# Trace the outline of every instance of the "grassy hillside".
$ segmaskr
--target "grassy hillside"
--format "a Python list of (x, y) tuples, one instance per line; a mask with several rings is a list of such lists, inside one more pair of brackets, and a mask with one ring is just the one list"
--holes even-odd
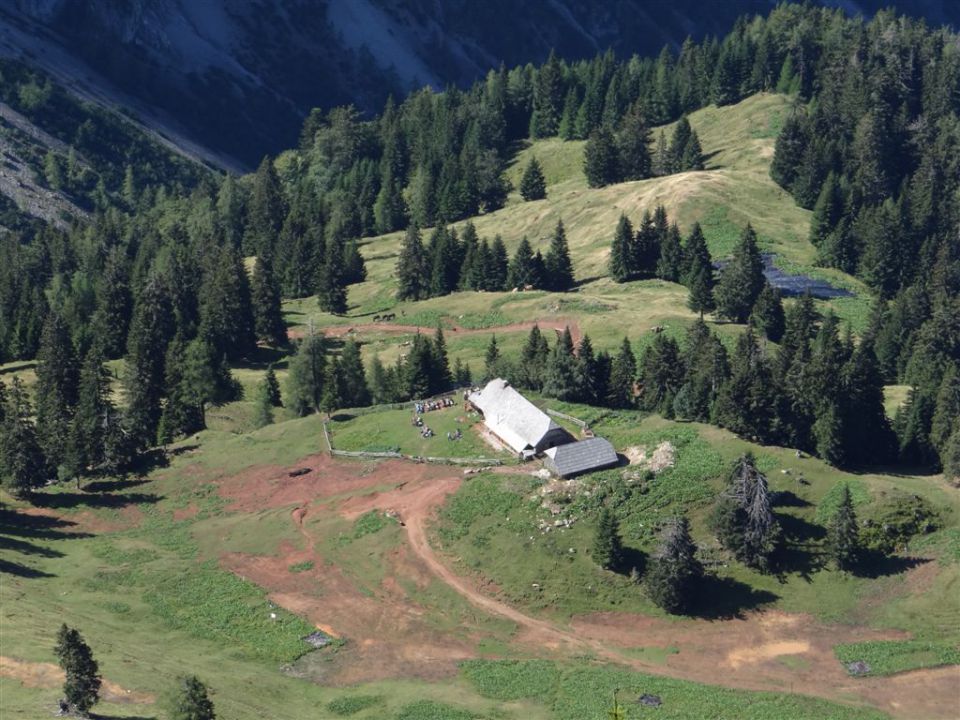
[[(418, 303), (396, 303), (393, 274), (403, 233), (364, 239), (362, 249), (368, 268), (368, 281), (350, 288), (350, 311), (345, 319), (321, 314), (312, 299), (287, 303), (289, 319), (295, 326), (362, 323), (370, 315), (389, 309), (399, 315), (397, 322), (433, 325), (440, 316), (493, 325), (508, 321), (574, 313), (583, 308), (589, 334), (595, 335), (588, 325), (629, 329), (694, 317), (685, 308), (686, 289), (650, 280), (618, 285), (606, 278), (610, 240), (621, 212), (637, 222), (644, 211), (662, 203), (685, 234), (694, 222), (701, 222), (713, 256), (721, 258), (730, 253), (742, 228), (750, 221), (758, 233), (761, 249), (778, 254), (778, 265), (787, 270), (823, 277), (856, 293), (856, 297), (822, 302), (858, 329), (864, 326), (870, 297), (861, 282), (836, 270), (813, 267), (815, 251), (807, 238), (810, 213), (795, 205), (791, 197), (771, 180), (768, 172), (775, 138), (791, 101), (783, 95), (760, 94), (733, 106), (705, 108), (689, 116), (708, 158), (706, 170), (619, 184), (600, 189), (588, 189), (582, 170), (583, 143), (549, 139), (536, 142), (519, 152), (507, 174), (515, 187), (531, 155), (542, 163), (548, 184), (548, 197), (543, 201), (523, 202), (515, 190), (504, 209), (472, 219), (480, 235), (491, 238), (500, 233), (511, 253), (524, 235), (544, 251), (558, 220), (563, 219), (579, 286), (577, 293), (557, 296), (540, 293), (525, 295), (465, 293)], [(671, 126), (663, 128), (669, 137)]]

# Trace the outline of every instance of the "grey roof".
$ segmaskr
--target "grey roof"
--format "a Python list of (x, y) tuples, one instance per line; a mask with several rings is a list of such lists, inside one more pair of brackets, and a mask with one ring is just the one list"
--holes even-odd
[(551, 448), (545, 451), (548, 463), (557, 474), (564, 477), (611, 466), (618, 463), (617, 453), (609, 441), (599, 437), (595, 437)]
[(550, 431), (563, 429), (547, 415), (524, 397), (502, 378), (490, 380), (481, 391), (473, 393), (469, 396), (470, 402), (482, 411), (486, 426), (518, 453), (527, 448), (536, 448)]

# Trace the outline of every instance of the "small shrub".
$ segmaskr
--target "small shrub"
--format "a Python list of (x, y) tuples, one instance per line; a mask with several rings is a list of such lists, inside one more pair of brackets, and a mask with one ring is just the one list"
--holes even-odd
[(308, 571), (314, 568), (314, 561), (309, 560), (289, 565), (288, 570), (292, 573), (299, 573)]
[(936, 511), (921, 496), (902, 493), (892, 493), (868, 515), (861, 533), (861, 538), (866, 548), (887, 554), (905, 546), (914, 536), (932, 533), (940, 527), (940, 519)]
[(349, 716), (374, 706), (381, 704), (384, 700), (383, 696), (377, 695), (359, 695), (355, 696), (339, 698), (328, 703), (326, 707), (331, 712), (339, 716)]

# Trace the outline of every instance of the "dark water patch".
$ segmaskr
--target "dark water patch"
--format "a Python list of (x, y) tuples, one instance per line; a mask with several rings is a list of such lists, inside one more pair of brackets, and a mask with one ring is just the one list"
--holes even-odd
[[(846, 289), (834, 286), (829, 281), (800, 274), (790, 274), (774, 265), (775, 255), (771, 253), (762, 254), (764, 265), (763, 274), (772, 287), (777, 288), (784, 297), (795, 297), (808, 293), (813, 297), (819, 299), (828, 299), (846, 297), (853, 297), (854, 293)], [(713, 264), (717, 269), (722, 270), (729, 261), (721, 261)]]

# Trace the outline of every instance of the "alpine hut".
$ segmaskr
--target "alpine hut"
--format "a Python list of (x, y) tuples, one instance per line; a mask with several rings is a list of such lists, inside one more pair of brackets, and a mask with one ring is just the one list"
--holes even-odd
[(571, 442), (571, 436), (545, 413), (534, 405), (502, 378), (497, 378), (490, 381), (480, 390), (470, 394), (468, 398), (471, 404), (482, 413), (485, 426), (496, 436), (521, 456), (526, 459), (559, 445)]

